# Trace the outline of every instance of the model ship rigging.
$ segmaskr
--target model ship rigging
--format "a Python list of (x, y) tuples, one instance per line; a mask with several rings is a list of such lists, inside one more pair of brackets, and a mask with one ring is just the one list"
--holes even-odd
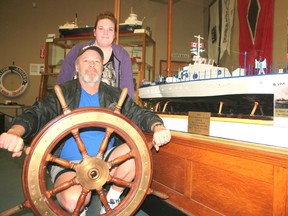
[(273, 119), (274, 105), (274, 94), (276, 86), (288, 86), (288, 73), (278, 72), (271, 70), (269, 74), (265, 72), (267, 66), (265, 61), (255, 61), (255, 71), (247, 70), (247, 67), (239, 68), (231, 72), (227, 68), (215, 66), (213, 61), (208, 61), (199, 55), (203, 50), (203, 44), (200, 36), (196, 36), (197, 42), (193, 43), (191, 51), (194, 55), (193, 60), (195, 62), (186, 66), (175, 75), (167, 77), (162, 77), (155, 83), (147, 82), (143, 82), (139, 90), (139, 96), (144, 104), (147, 108), (159, 113), (171, 113), (186, 114), (191, 111), (211, 112), (211, 115), (233, 117)]

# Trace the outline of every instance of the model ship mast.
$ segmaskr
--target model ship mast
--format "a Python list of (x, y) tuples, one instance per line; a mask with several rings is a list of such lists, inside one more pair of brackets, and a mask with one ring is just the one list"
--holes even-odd
[(190, 51), (191, 51), (192, 54), (194, 54), (193, 59), (194, 62), (197, 63), (202, 63), (206, 62), (206, 59), (202, 58), (201, 59), (200, 53), (204, 52), (205, 51), (204, 48), (204, 43), (201, 43), (201, 39), (205, 39), (199, 35), (193, 37), (197, 38), (197, 42), (191, 42), (191, 47), (192, 47)]
[[(199, 35), (198, 36), (194, 36), (196, 39), (197, 37), (197, 53), (196, 53), (198, 58), (199, 56), (200, 58), (200, 49), (204, 47), (203, 46), (200, 42), (201, 42), (201, 39), (205, 39)], [(202, 50), (201, 51), (202, 53)]]

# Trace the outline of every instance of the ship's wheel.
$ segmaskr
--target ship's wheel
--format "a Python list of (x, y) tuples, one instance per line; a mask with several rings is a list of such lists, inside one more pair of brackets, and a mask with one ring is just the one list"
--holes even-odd
[[(35, 215), (61, 215), (66, 216), (71, 215), (60, 207), (55, 200), (56, 194), (76, 184), (82, 186), (82, 192), (75, 207), (73, 215), (78, 215), (88, 193), (95, 190), (98, 194), (102, 204), (106, 209), (106, 215), (133, 215), (150, 191), (150, 187), (152, 176), (152, 165), (151, 154), (144, 136), (140, 129), (130, 120), (124, 116), (119, 111), (126, 95), (121, 96), (114, 111), (108, 109), (91, 107), (83, 108), (79, 108), (72, 111), (68, 110), (64, 100), (59, 91), (61, 91), (58, 85), (56, 91), (65, 113), (47, 124), (33, 140), (29, 152), (26, 157), (24, 163), (22, 178), (23, 189), (26, 200), (22, 205), (31, 209)], [(79, 135), (79, 130), (88, 127), (96, 127), (105, 129), (106, 132), (96, 156), (92, 157), (87, 154), (85, 146)], [(74, 136), (83, 158), (79, 165), (54, 156), (53, 153), (58, 147), (62, 140), (69, 135)], [(73, 168), (76, 172), (76, 177), (57, 187), (49, 187), (47, 181), (47, 169), (48, 165), (53, 163), (68, 168)], [(103, 155), (106, 149), (109, 138), (115, 134), (121, 137), (130, 148), (130, 152), (115, 159), (107, 162), (103, 159)], [(103, 187), (107, 183), (116, 184), (124, 187), (129, 188), (127, 194), (116, 208), (110, 210)], [(122, 179), (113, 178), (110, 174), (110, 169), (132, 158), (135, 160), (136, 174), (133, 182), (127, 182)]]

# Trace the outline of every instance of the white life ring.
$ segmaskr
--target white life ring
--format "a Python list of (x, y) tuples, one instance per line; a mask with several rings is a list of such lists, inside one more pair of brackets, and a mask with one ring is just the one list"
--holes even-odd
[[(12, 65), (14, 66), (11, 66), (5, 67), (0, 70), (0, 93), (7, 97), (16, 97), (20, 95), (25, 91), (27, 87), (29, 82), (27, 73), (22, 69), (19, 67)], [(9, 90), (6, 88), (5, 87), (3, 83), (4, 77), (9, 73), (15, 73), (20, 76), (21, 79), (21, 83), (20, 87), (15, 90)]]

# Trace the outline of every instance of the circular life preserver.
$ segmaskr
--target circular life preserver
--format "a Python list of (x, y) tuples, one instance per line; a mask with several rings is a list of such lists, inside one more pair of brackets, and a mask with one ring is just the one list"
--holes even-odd
[[(0, 70), (0, 93), (5, 96), (8, 97), (16, 97), (22, 94), (26, 89), (28, 85), (29, 81), (27, 73), (21, 68), (13, 65), (14, 66), (11, 66), (5, 67)], [(6, 88), (5, 87), (3, 83), (4, 77), (10, 73), (14, 73), (21, 77), (21, 83), (20, 87), (14, 90), (9, 90)]]

